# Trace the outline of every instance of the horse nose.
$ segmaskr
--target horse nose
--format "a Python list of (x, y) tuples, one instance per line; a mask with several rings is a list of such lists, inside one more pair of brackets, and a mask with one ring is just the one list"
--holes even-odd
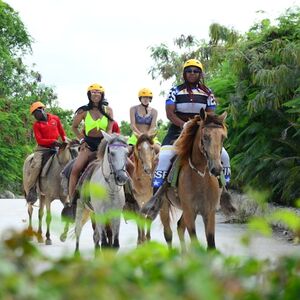
[(211, 167), (210, 173), (215, 176), (219, 176), (221, 174), (222, 168), (223, 167), (213, 167), (212, 169)]
[(152, 169), (148, 167), (146, 167), (145, 166), (144, 171), (147, 175), (151, 175), (152, 171)]
[(119, 185), (124, 185), (127, 181), (129, 178), (126, 172), (122, 170), (123, 171), (118, 172), (118, 174), (116, 176), (116, 180)]

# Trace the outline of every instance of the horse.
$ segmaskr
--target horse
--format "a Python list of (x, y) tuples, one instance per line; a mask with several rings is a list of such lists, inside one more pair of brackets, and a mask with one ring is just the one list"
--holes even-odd
[[(134, 159), (134, 169), (132, 177), (133, 190), (133, 194), (138, 204), (139, 208), (137, 213), (139, 213), (140, 208), (146, 204), (149, 200), (153, 194), (152, 181), (152, 175), (154, 171), (155, 167), (156, 160), (156, 156), (153, 139), (156, 135), (141, 134), (138, 139), (133, 151)], [(145, 225), (137, 225), (138, 229), (138, 238), (137, 243), (140, 244), (150, 239), (150, 230), (151, 224), (146, 223), (147, 234), (145, 234)], [(144, 215), (140, 214), (141, 218)]]
[[(62, 143), (57, 152), (57, 153), (52, 156), (43, 167), (38, 182), (39, 213), (38, 214), (39, 222), (37, 236), (38, 242), (43, 243), (44, 240), (42, 236), (42, 220), (44, 213), (44, 207), (46, 206), (46, 220), (47, 228), (45, 245), (51, 245), (52, 243), (50, 236), (51, 210), (51, 204), (54, 199), (59, 199), (65, 206), (68, 202), (68, 194), (61, 184), (61, 179), (60, 174), (66, 164), (77, 156), (79, 144), (77, 140), (73, 140), (65, 143)], [(30, 170), (30, 165), (34, 154), (30, 154), (25, 160), (23, 167), (23, 184), (25, 195), (28, 195), (29, 189), (26, 182), (26, 178), (28, 177)], [(28, 207), (29, 223), (28, 230), (32, 231), (32, 222), (33, 204), (28, 201)], [(66, 240), (69, 225), (68, 221), (66, 222), (64, 230), (60, 237), (61, 242)]]
[[(79, 253), (79, 242), (82, 229), (92, 211), (95, 216), (92, 220), (95, 225), (93, 237), (96, 251), (99, 247), (99, 242), (104, 247), (119, 248), (119, 239), (120, 217), (121, 212), (125, 203), (125, 198), (123, 186), (129, 178), (126, 168), (128, 153), (127, 141), (123, 136), (115, 134), (110, 135), (102, 130), (103, 138), (99, 146), (96, 160), (89, 165), (79, 180), (77, 188), (84, 187), (80, 189), (80, 197), (77, 202), (75, 222), (75, 228), (76, 244), (75, 253)], [(113, 217), (108, 221), (104, 223), (98, 219), (106, 215), (111, 211), (117, 211), (118, 215)], [(97, 186), (103, 187), (106, 193), (97, 192)]]
[[(222, 173), (221, 153), (223, 142), (227, 135), (227, 130), (224, 122), (227, 116), (226, 112), (219, 116), (212, 113), (206, 113), (202, 108), (199, 114), (186, 123), (180, 136), (174, 144), (180, 164), (177, 187), (172, 187), (168, 184), (164, 184), (162, 193), (159, 213), (164, 229), (164, 236), (167, 243), (171, 248), (172, 238), (172, 231), (170, 225), (170, 213), (171, 205), (176, 207), (182, 210), (182, 214), (177, 224), (177, 230), (181, 245), (182, 250), (185, 251), (185, 246), (184, 235), (186, 228), (191, 239), (198, 242), (195, 226), (195, 221), (198, 214), (201, 215), (204, 223), (207, 245), (208, 249), (215, 248), (215, 213), (220, 201), (221, 190), (217, 177)], [(144, 212), (148, 211), (143, 209)]]

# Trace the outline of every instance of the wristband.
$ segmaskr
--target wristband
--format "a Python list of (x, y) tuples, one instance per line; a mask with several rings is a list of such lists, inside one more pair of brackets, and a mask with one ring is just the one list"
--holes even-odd
[(81, 145), (84, 141), (85, 143), (85, 139), (83, 138), (81, 138), (79, 142)]

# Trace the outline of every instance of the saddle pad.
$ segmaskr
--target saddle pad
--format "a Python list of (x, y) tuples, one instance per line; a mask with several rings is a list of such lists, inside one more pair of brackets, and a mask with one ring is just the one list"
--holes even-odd
[(54, 155), (53, 153), (48, 159), (45, 164), (43, 168), (42, 167), (41, 177), (46, 177), (49, 170), (53, 161)]
[(167, 177), (167, 181), (171, 186), (172, 187), (176, 188), (177, 186), (178, 177), (180, 169), (180, 160), (178, 156), (176, 156), (173, 162), (168, 175)]

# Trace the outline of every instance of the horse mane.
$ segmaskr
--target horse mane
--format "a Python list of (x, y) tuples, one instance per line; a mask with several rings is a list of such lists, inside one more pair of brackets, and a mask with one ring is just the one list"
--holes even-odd
[(182, 132), (177, 140), (174, 145), (175, 145), (176, 152), (180, 159), (182, 164), (187, 163), (192, 150), (193, 145), (196, 134), (200, 125), (204, 127), (221, 127), (227, 130), (225, 124), (224, 126), (223, 120), (220, 116), (213, 113), (207, 113), (205, 120), (201, 120), (200, 115), (196, 115), (194, 118), (187, 122)]

